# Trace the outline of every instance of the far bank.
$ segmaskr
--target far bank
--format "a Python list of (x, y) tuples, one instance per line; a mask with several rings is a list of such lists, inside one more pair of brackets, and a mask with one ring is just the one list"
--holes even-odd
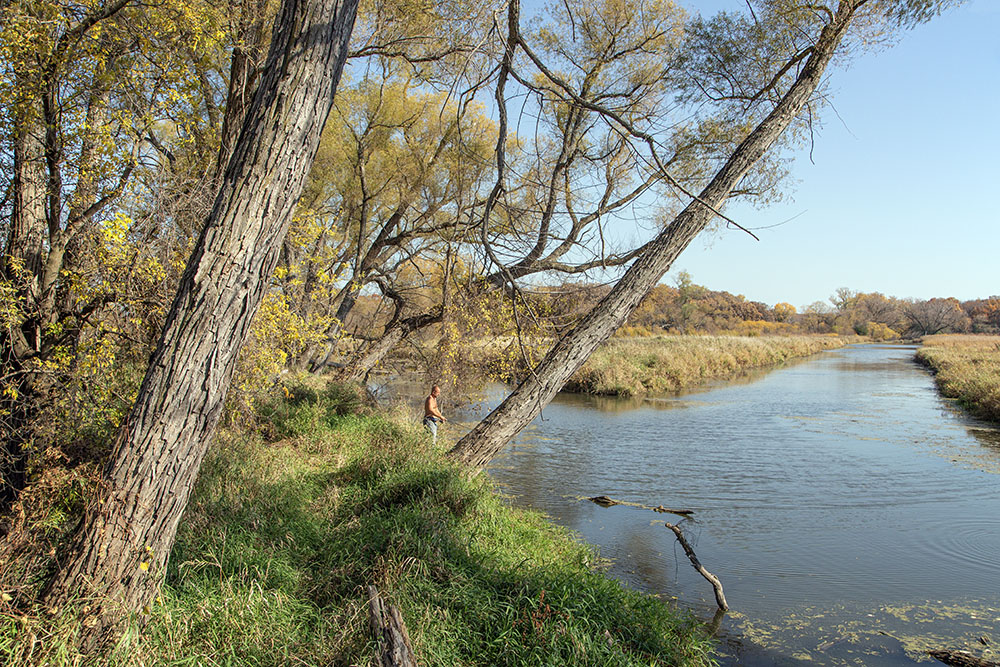
[(980, 335), (937, 335), (926, 337), (923, 341), (923, 347), (915, 353), (917, 361), (928, 367), (934, 374), (937, 385), (944, 396), (955, 399), (965, 408), (977, 416), (1000, 423), (1000, 336)]
[(729, 377), (746, 371), (780, 365), (791, 359), (804, 357), (866, 340), (857, 336), (826, 336), (804, 335), (782, 336), (695, 336), (674, 335), (645, 338), (614, 338), (598, 349), (563, 389), (570, 392), (629, 397), (675, 391), (697, 385), (709, 380)]

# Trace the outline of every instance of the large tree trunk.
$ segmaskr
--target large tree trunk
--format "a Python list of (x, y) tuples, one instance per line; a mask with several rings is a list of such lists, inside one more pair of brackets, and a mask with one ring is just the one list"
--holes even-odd
[(236, 359), (267, 287), (295, 206), (312, 163), (343, 67), (358, 0), (284, 0), (275, 27), (265, 70), (211, 212), (186, 269), (136, 402), (120, 429), (99, 502), (88, 511), (65, 559), (44, 595), (46, 604), (57, 609), (78, 596), (91, 600), (81, 643), (88, 648), (105, 636), (122, 614), (135, 612), (151, 601), (159, 587), (180, 519), (224, 403)]
[(16, 124), (13, 140), (13, 152), (14, 164), (11, 218), (5, 255), (0, 262), (4, 277), (9, 280), (15, 280), (11, 259), (16, 260), (26, 275), (35, 276), (41, 271), (43, 253), (43, 241), (45, 233), (45, 193), (42, 143), (37, 135), (40, 131), (37, 122), (25, 121)]
[(700, 195), (699, 200), (691, 202), (646, 249), (607, 295), (565, 336), (559, 341), (530, 375), (492, 412), (456, 444), (448, 455), (476, 467), (485, 465), (518, 433), (534, 419), (596, 348), (621, 326), (647, 292), (662, 278), (676, 258), (715, 216), (705, 203), (717, 210), (749, 170), (765, 153), (806, 104), (820, 82), (822, 74), (848, 27), (854, 12), (855, 2), (844, 0), (830, 23), (822, 30), (810, 56), (791, 87), (775, 108), (738, 147)]

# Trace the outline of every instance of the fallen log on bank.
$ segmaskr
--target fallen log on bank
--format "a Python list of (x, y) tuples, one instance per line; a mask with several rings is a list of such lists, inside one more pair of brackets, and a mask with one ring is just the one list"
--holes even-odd
[(585, 499), (606, 508), (617, 505), (623, 505), (645, 509), (660, 513), (671, 513), (686, 517), (693, 514), (693, 510), (667, 508), (662, 505), (652, 506), (639, 503), (615, 499), (605, 495), (590, 497)]
[(934, 650), (927, 652), (930, 656), (943, 663), (955, 667), (1000, 667), (1000, 663), (976, 657), (964, 651)]
[(376, 663), (380, 667), (416, 667), (417, 664), (404, 622), (397, 607), (393, 605), (386, 606), (375, 586), (368, 585), (369, 603), (369, 618), (372, 631), (378, 645)]
[(664, 525), (673, 531), (695, 569), (708, 581), (712, 584), (719, 609), (723, 611), (728, 611), (729, 607), (725, 598), (721, 582), (715, 575), (711, 573), (701, 564), (691, 546), (687, 541), (679, 527), (668, 522)]

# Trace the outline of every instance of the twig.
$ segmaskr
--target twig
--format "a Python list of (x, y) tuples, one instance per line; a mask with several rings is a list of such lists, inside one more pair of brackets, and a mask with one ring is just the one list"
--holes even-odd
[(692, 548), (684, 536), (680, 528), (666, 521), (665, 526), (673, 531), (695, 569), (707, 580), (712, 584), (719, 609), (723, 611), (728, 611), (729, 607), (724, 595), (722, 585), (719, 579), (711, 573), (701, 564)]

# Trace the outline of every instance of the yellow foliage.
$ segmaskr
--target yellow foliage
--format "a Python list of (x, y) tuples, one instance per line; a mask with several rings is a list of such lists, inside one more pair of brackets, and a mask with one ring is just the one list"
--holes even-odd
[(241, 352), (234, 375), (228, 407), (231, 412), (251, 407), (257, 398), (272, 388), (280, 375), (286, 370), (288, 361), (301, 353), (307, 346), (324, 340), (331, 319), (323, 317), (304, 318), (293, 310), (284, 295), (270, 292), (264, 299), (252, 325), (248, 338)]
[(886, 324), (875, 322), (868, 322), (867, 327), (867, 334), (872, 340), (879, 341), (891, 340), (899, 338), (899, 333), (895, 331)]

